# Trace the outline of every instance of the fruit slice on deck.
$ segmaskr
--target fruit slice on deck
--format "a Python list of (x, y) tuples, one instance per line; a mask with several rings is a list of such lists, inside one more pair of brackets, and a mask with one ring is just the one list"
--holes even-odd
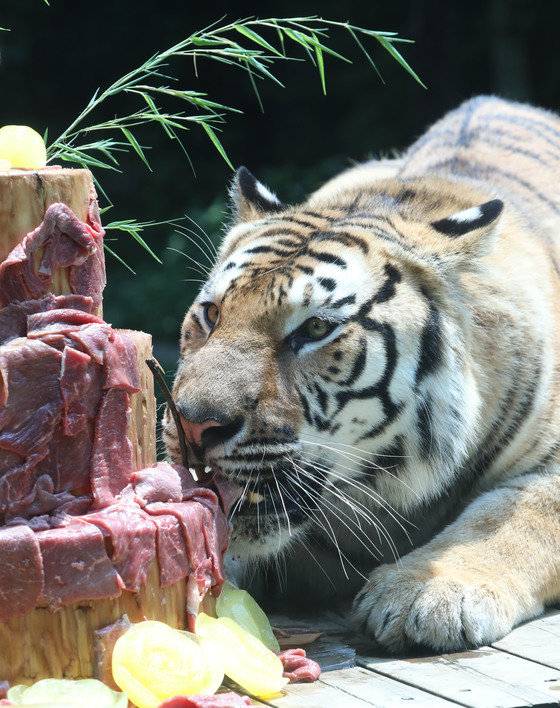
[(0, 128), (0, 159), (7, 161), (15, 168), (21, 168), (33, 170), (44, 168), (46, 164), (47, 155), (45, 145), (42, 137), (38, 133), (28, 126), (8, 125)]
[(112, 666), (114, 680), (138, 708), (156, 708), (163, 700), (177, 695), (204, 694), (214, 694), (222, 682), (224, 673), (221, 665), (210, 643), (187, 632), (176, 630), (162, 623), (154, 621), (145, 621), (135, 625), (117, 640), (113, 651)]
[(283, 666), (279, 658), (259, 640), (230, 618), (225, 617), (214, 619), (201, 612), (196, 619), (195, 630), (197, 635), (211, 640), (216, 654), (221, 660), (225, 674), (249, 692), (258, 697), (263, 697), (279, 693), (288, 682), (283, 676)]
[(258, 639), (270, 650), (276, 652), (280, 652), (280, 647), (265, 613), (249, 593), (238, 588), (230, 582), (226, 581), (219, 596), (216, 601), (216, 613), (218, 617), (228, 617), (236, 622), (247, 631)]
[(8, 698), (16, 705), (38, 705), (45, 706), (49, 705), (58, 706), (71, 705), (95, 706), (95, 708), (127, 708), (128, 700), (126, 695), (112, 690), (96, 679), (73, 680), (61, 679), (44, 679), (30, 686), (20, 685), (15, 686), (8, 691)]

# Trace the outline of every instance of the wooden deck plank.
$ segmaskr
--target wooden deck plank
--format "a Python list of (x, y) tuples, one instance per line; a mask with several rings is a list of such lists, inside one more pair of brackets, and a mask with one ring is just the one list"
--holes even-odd
[(493, 647), (509, 653), (553, 668), (560, 669), (560, 614), (558, 610), (548, 612), (542, 617), (524, 624), (516, 628), (500, 641), (493, 643)]
[(364, 708), (375, 704), (352, 695), (337, 687), (326, 684), (321, 681), (312, 683), (291, 684), (286, 690), (286, 695), (273, 699), (266, 698), (267, 704), (278, 708), (325, 708), (329, 706), (340, 708)]
[(338, 688), (353, 696), (366, 701), (378, 708), (393, 708), (401, 705), (404, 700), (407, 707), (420, 708), (451, 708), (458, 705), (449, 701), (360, 667), (325, 673), (321, 679), (321, 683)]
[(365, 667), (415, 687), (429, 691), (443, 698), (474, 708), (497, 706), (504, 708), (520, 708), (526, 706), (537, 706), (554, 705), (560, 703), (560, 696), (554, 693), (560, 674), (557, 670), (490, 648), (486, 647), (475, 651), (408, 659), (391, 659), (368, 656), (358, 656), (358, 663)]

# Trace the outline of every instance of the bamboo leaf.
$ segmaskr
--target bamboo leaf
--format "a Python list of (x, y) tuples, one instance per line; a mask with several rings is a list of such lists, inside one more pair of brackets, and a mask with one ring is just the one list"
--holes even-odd
[(202, 123), (202, 126), (216, 148), (220, 154), (233, 171), (234, 168), (227, 155), (221, 143), (217, 137), (214, 131), (208, 124)]
[(317, 65), (322, 85), (323, 94), (326, 95), (326, 85), (323, 56), (321, 45), (317, 44), (315, 46), (315, 50), (317, 61)]
[(132, 133), (125, 127), (121, 127), (121, 130), (132, 146), (141, 159), (143, 161), (150, 171), (153, 171), (147, 160), (142, 148)]
[(427, 88), (418, 76), (398, 51), (391, 43), (389, 40), (382, 36), (378, 36), (378, 40), (391, 56), (396, 59), (401, 66), (424, 88)]
[(279, 57), (283, 56), (278, 50), (265, 40), (258, 34), (254, 31), (246, 26), (240, 25), (234, 28), (240, 33)]

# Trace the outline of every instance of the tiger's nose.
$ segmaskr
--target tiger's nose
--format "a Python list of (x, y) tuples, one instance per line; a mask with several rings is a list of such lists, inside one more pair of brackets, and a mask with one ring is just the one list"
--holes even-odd
[(181, 425), (185, 433), (187, 443), (199, 450), (203, 451), (227, 441), (237, 433), (242, 427), (242, 421), (240, 419), (225, 423), (220, 422), (214, 419), (209, 419), (199, 423), (194, 421), (188, 420), (181, 415)]

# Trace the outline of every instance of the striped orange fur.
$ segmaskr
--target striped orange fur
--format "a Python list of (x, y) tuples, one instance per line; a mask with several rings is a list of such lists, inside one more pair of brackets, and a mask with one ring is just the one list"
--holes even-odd
[[(448, 651), (492, 642), (560, 596), (560, 480), (557, 467), (560, 438), (559, 368), (560, 302), (560, 119), (550, 112), (486, 96), (470, 100), (435, 124), (399, 159), (363, 163), (335, 177), (298, 206), (286, 206), (242, 167), (232, 190), (236, 219), (223, 241), (214, 270), (184, 319), (180, 360), (173, 393), (187, 429), (200, 431), (191, 441), (194, 457), (243, 490), (233, 516), (232, 553), (266, 563), (284, 553), (279, 581), (268, 571), (268, 592), (317, 604), (357, 593), (352, 612), (359, 628), (392, 652), (417, 644)], [(170, 456), (179, 462), (176, 434), (167, 416), (163, 427)]]

